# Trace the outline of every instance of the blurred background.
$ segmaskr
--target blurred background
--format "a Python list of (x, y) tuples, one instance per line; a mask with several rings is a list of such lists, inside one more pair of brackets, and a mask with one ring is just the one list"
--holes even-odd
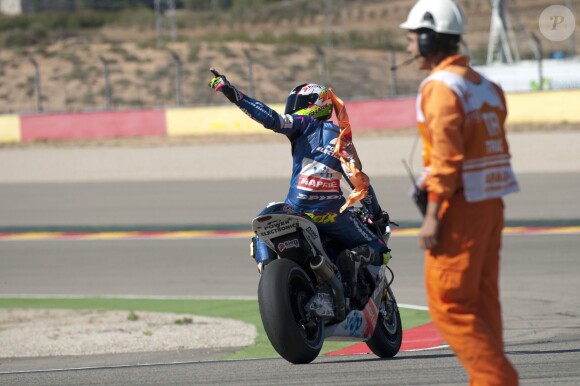
[[(55, 112), (126, 109), (143, 109), (220, 104), (225, 100), (207, 90), (210, 65), (226, 74), (232, 83), (248, 94), (270, 103), (283, 102), (291, 88), (302, 82), (318, 82), (330, 85), (340, 97), (346, 100), (360, 100), (414, 95), (423, 76), (410, 65), (391, 72), (390, 67), (405, 60), (405, 32), (398, 27), (416, 0), (37, 0), (0, 0), (0, 114), (44, 111)], [(580, 88), (580, 79), (574, 79), (574, 73), (580, 74), (580, 62), (575, 58), (580, 38), (578, 29), (565, 41), (551, 41), (541, 34), (538, 25), (540, 14), (548, 5), (561, 4), (573, 11), (580, 6), (571, 0), (556, 2), (541, 0), (459, 0), (468, 18), (468, 28), (463, 49), (480, 69), (494, 80), (512, 79), (514, 65), (518, 74), (528, 74), (519, 84), (502, 84), (509, 91), (526, 91), (544, 89)], [(556, 74), (568, 74), (566, 79), (559, 81)]]

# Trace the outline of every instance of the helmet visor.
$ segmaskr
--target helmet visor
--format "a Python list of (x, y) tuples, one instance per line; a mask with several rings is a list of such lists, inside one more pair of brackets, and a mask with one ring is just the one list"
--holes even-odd
[(310, 94), (306, 95), (302, 94), (298, 94), (299, 90), (297, 90), (289, 95), (287, 99), (286, 106), (284, 112), (286, 114), (291, 114), (295, 112), (306, 108), (312, 105), (316, 102), (318, 98), (318, 94)]

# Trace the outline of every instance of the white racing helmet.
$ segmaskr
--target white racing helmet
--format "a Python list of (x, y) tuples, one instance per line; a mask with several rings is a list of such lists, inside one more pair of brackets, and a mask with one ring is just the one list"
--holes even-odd
[(460, 6), (452, 0), (419, 0), (410, 11), (406, 21), (400, 25), (400, 28), (408, 30), (416, 30), (424, 28), (430, 29), (440, 34), (462, 35), (465, 30), (466, 18)]
[(333, 106), (330, 91), (328, 87), (321, 85), (311, 83), (298, 85), (291, 91), (288, 97), (284, 113), (289, 114), (306, 115), (323, 120), (329, 119), (333, 111)]

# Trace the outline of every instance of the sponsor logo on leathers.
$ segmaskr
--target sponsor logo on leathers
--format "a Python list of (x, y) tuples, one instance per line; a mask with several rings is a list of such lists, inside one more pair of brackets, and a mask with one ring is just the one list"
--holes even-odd
[(339, 188), (339, 182), (336, 180), (331, 180), (320, 178), (313, 176), (309, 176), (299, 175), (298, 187), (304, 190), (314, 191), (321, 192), (337, 192)]
[(321, 163), (311, 159), (305, 158), (302, 163), (302, 168), (298, 178), (298, 188), (303, 190), (315, 192), (339, 192), (340, 184), (341, 173)]
[(351, 222), (357, 230), (368, 242), (372, 242), (373, 240), (373, 238), (369, 235), (370, 231), (365, 227), (364, 230), (360, 222), (353, 219)]
[(331, 140), (330, 143), (325, 146), (326, 147), (318, 146), (316, 149), (317, 151), (329, 156), (333, 156), (334, 158), (334, 150), (336, 145), (337, 139), (338, 138), (335, 138)]
[(330, 195), (315, 195), (311, 194), (309, 195), (302, 193), (298, 193), (297, 198), (301, 200), (315, 201), (336, 200), (340, 199), (343, 196), (334, 194)]
[(308, 213), (304, 213), (309, 216), (314, 222), (320, 224), (335, 223), (338, 213), (332, 212), (328, 212), (323, 214), (317, 213)]

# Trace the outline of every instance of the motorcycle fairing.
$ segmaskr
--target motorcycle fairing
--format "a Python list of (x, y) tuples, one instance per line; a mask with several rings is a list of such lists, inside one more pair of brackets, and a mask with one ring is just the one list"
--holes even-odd
[(352, 310), (343, 321), (337, 324), (326, 325), (324, 331), (325, 335), (325, 339), (332, 337), (347, 337), (359, 340), (368, 340), (373, 336), (377, 324), (379, 313), (377, 305), (381, 303), (386, 291), (386, 276), (385, 272), (386, 268), (383, 266), (368, 266), (369, 271), (377, 278), (377, 285), (363, 310)]
[(333, 337), (351, 338), (355, 340), (368, 340), (373, 336), (378, 318), (378, 308), (370, 298), (363, 310), (352, 310), (341, 323), (325, 325), (324, 331), (325, 339)]
[[(326, 255), (316, 226), (311, 220), (301, 216), (285, 213), (272, 213), (256, 217), (252, 222), (252, 227), (257, 236), (267, 244), (274, 251), (281, 252), (274, 240), (281, 240), (285, 243), (283, 249), (288, 250), (294, 246), (294, 239), (285, 240), (280, 236), (285, 236), (294, 233), (299, 233), (305, 238), (313, 249), (313, 255)], [(299, 228), (301, 232), (298, 232)]]

